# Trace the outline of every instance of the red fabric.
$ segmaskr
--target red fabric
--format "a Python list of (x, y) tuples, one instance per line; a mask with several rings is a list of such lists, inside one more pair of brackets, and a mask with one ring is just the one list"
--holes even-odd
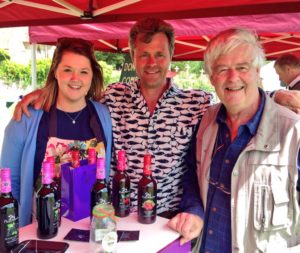
[[(267, 55), (268, 59), (275, 59), (283, 53), (290, 52), (294, 53), (300, 56), (300, 13), (287, 14), (274, 14), (254, 15), (219, 17), (172, 20), (167, 21), (174, 25), (176, 36), (175, 52), (173, 60), (198, 60), (203, 58), (203, 52), (210, 38), (222, 30), (237, 26), (246, 27), (257, 32)], [(30, 27), (29, 33), (31, 42), (49, 44), (55, 44), (58, 37), (78, 37), (93, 41), (95, 48), (101, 51), (120, 52), (129, 52), (127, 39), (130, 28), (134, 22), (113, 22), (111, 23), (71, 25), (59, 26), (38, 26)], [(116, 48), (111, 48), (99, 40), (103, 40), (113, 45)]]
[[(121, 2), (127, 2), (130, 0), (94, 0), (92, 8), (89, 7), (90, 0), (67, 0), (63, 1), (77, 8), (81, 13), (72, 13), (66, 7), (62, 6), (57, 3), (50, 0), (46, 0), (8, 1), (0, 0), (0, 27), (27, 26), (63, 24), (74, 24), (96, 22), (133, 21), (148, 16), (159, 17), (163, 19), (176, 19), (206, 17), (218, 17), (238, 15), (277, 13), (290, 13), (300, 11), (300, 2), (296, 0), (230, 0), (226, 1), (222, 0), (191, 0), (187, 1), (177, 0), (144, 0), (122, 7), (117, 8), (112, 4), (117, 4)], [(100, 9), (102, 13), (89, 20), (84, 20), (79, 17), (83, 15), (83, 11), (87, 11), (93, 9), (95, 13)], [(103, 8), (113, 7), (113, 10)], [(68, 13), (58, 13), (63, 11)]]

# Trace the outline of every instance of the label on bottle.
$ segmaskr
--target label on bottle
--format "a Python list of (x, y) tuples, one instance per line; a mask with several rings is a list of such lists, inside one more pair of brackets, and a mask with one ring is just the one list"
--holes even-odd
[(144, 192), (142, 196), (142, 212), (144, 217), (150, 217), (154, 215), (155, 215), (154, 210), (156, 204), (155, 203), (155, 196), (148, 192)]
[(102, 240), (102, 246), (104, 251), (107, 252), (114, 252), (116, 248), (117, 244), (117, 233), (113, 231), (106, 234), (105, 235)]
[(60, 203), (59, 201), (55, 201), (55, 203), (53, 207), (54, 219), (54, 221), (53, 222), (55, 227), (59, 227), (60, 213)]
[(4, 225), (6, 229), (4, 230), (6, 231), (4, 235), (0, 235), (3, 236), (4, 236), (4, 240), (6, 245), (10, 248), (12, 246), (16, 245), (18, 242), (18, 237), (19, 239), (18, 232), (18, 217), (15, 216), (15, 214), (10, 214), (6, 216), (3, 221), (3, 225)]
[(130, 208), (130, 190), (124, 187), (123, 187), (121, 188), (120, 188), (119, 192), (120, 200), (119, 205), (119, 209), (122, 211), (129, 210)]

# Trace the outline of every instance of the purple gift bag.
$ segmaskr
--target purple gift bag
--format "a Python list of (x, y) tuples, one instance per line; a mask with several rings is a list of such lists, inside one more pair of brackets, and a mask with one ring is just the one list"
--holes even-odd
[(61, 167), (61, 215), (73, 221), (77, 221), (84, 218), (90, 216), (90, 203), (91, 189), (96, 180), (96, 164), (88, 165), (86, 160), (82, 160), (80, 163), (80, 167), (74, 168), (71, 167), (71, 163), (62, 164)]
[(178, 238), (170, 243), (166, 246), (157, 252), (158, 253), (190, 253), (191, 251), (191, 242), (188, 242), (182, 245), (180, 245), (180, 238)]

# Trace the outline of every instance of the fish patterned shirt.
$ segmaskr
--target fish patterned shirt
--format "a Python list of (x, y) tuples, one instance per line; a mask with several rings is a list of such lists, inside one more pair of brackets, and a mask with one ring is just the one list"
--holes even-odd
[(145, 100), (139, 89), (139, 81), (128, 83), (115, 83), (108, 86), (101, 101), (107, 105), (111, 114), (113, 129), (113, 149), (111, 169), (111, 179), (117, 169), (117, 152), (122, 149), (126, 150), (127, 168), (127, 173), (130, 177), (131, 181), (131, 211), (137, 211), (137, 193), (138, 183), (142, 176), (143, 172), (143, 158), (145, 153), (150, 153), (152, 156), (152, 174), (157, 183), (157, 213), (178, 211), (183, 189), (182, 188), (182, 179), (186, 169), (185, 160), (191, 141), (193, 135), (200, 121), (203, 114), (211, 103), (212, 95), (202, 90), (183, 90), (178, 88), (168, 79), (169, 88), (164, 93), (158, 102), (152, 115), (151, 115)]

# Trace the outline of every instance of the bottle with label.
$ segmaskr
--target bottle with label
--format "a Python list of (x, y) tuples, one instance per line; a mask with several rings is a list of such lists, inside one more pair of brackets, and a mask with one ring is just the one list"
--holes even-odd
[(152, 175), (151, 164), (151, 155), (149, 154), (145, 154), (144, 159), (144, 164), (143, 175), (138, 184), (138, 220), (140, 223), (149, 224), (154, 223), (156, 220), (157, 195), (157, 185), (155, 180)]
[(48, 156), (46, 159), (46, 161), (50, 163), (52, 174), (52, 178), (51, 187), (54, 188), (56, 195), (56, 204), (58, 212), (59, 218), (59, 227), (61, 224), (61, 214), (60, 210), (61, 206), (61, 192), (60, 177), (57, 173), (55, 164), (55, 160), (53, 156)]
[(18, 244), (19, 240), (19, 225), (18, 206), (18, 202), (14, 198), (11, 191), (11, 173), (9, 168), (2, 168), (0, 171), (1, 178), (0, 179), (0, 252), (10, 252), (10, 250)]
[(98, 204), (106, 204), (110, 203), (110, 191), (109, 186), (106, 182), (105, 175), (105, 158), (101, 157), (97, 159), (96, 166), (96, 181), (92, 188), (91, 193), (91, 219), (92, 217), (92, 212), (94, 207)]
[(55, 189), (51, 187), (52, 180), (52, 176), (51, 167), (50, 163), (45, 161), (42, 166), (42, 187), (38, 190), (36, 198), (37, 218), (38, 227), (37, 230), (37, 236), (42, 239), (47, 239), (52, 238), (57, 235), (58, 231), (59, 221), (59, 215), (56, 202), (56, 194)]
[(116, 229), (117, 227), (116, 222), (116, 218), (114, 215), (114, 207), (110, 204), (98, 204), (93, 209), (93, 215), (91, 224), (90, 229), (90, 253), (115, 253), (117, 244), (117, 234)]
[(112, 189), (113, 194), (112, 198), (116, 216), (123, 217), (125, 217), (129, 215), (130, 211), (130, 203), (131, 205), (130, 196), (130, 179), (126, 172), (126, 160), (125, 151), (121, 149), (118, 153), (118, 163), (117, 170), (113, 178)]
[(89, 148), (88, 151), (88, 164), (95, 164), (96, 162), (96, 152), (95, 148)]
[(74, 168), (80, 167), (80, 157), (79, 150), (72, 150), (71, 153), (71, 160), (72, 158), (71, 166)]

